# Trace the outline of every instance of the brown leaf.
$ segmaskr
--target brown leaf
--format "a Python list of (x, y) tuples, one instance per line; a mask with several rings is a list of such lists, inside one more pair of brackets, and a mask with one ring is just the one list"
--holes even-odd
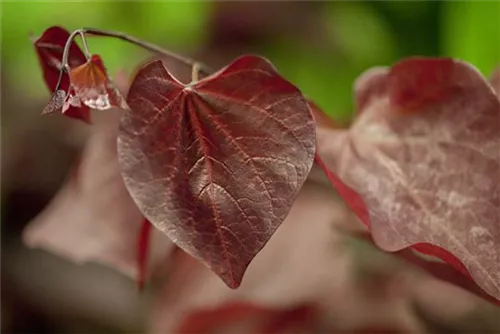
[[(116, 153), (116, 143), (119, 114), (114, 110), (108, 114), (99, 116), (103, 118), (92, 127), (93, 132), (85, 147), (80, 162), (73, 171), (66, 183), (45, 210), (30, 223), (24, 232), (23, 239), (28, 246), (42, 248), (79, 263), (93, 261), (109, 265), (134, 278), (137, 274), (137, 240), (142, 219), (142, 215), (125, 188), (119, 171)], [(153, 270), (160, 265), (167, 265), (168, 253), (174, 245), (159, 232), (154, 232), (150, 260)]]

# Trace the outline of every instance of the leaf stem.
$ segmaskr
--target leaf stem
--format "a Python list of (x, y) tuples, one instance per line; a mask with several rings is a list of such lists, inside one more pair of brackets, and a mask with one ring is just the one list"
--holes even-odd
[(199, 63), (195, 63), (192, 67), (191, 83), (195, 84), (198, 80), (199, 81), (200, 66)]
[(82, 43), (84, 50), (85, 55), (88, 61), (91, 57), (91, 54), (90, 54), (86, 40), (85, 33), (82, 31), (79, 32), (79, 33)]
[(157, 53), (185, 64), (192, 67), (198, 67), (199, 71), (206, 75), (210, 75), (214, 71), (208, 67), (208, 66), (190, 58), (182, 56), (153, 44), (146, 42), (134, 37), (121, 32), (117, 32), (98, 29), (92, 28), (81, 28), (82, 32), (88, 34), (99, 36), (104, 36), (117, 38), (136, 45), (145, 49), (152, 52)]
[(110, 31), (86, 27), (86, 28), (77, 29), (71, 33), (67, 40), (63, 50), (62, 64), (57, 84), (56, 83), (55, 92), (59, 89), (64, 72), (70, 72), (70, 68), (68, 63), (70, 47), (72, 42), (77, 35), (80, 35), (84, 49), (85, 55), (90, 60), (90, 53), (86, 41), (85, 34), (88, 34), (98, 36), (113, 37), (134, 44), (147, 50), (167, 57), (175, 60), (192, 67), (192, 77), (198, 79), (198, 74), (201, 73), (207, 76), (213, 73), (213, 70), (204, 64), (187, 57), (182, 56), (153, 44), (146, 42), (134, 37), (121, 32)]
[(63, 50), (61, 69), (60, 69), (58, 81), (55, 88), (54, 93), (58, 91), (61, 83), (64, 72), (67, 71), (69, 74), (68, 63), (69, 53), (70, 47), (72, 42), (76, 36), (76, 35), (80, 33), (81, 29), (79, 29), (71, 33), (67, 40)]

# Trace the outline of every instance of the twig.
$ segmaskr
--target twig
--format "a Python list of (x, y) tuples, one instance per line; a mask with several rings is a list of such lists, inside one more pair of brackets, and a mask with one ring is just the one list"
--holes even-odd
[(209, 75), (214, 71), (206, 65), (190, 58), (182, 56), (153, 44), (146, 42), (134, 37), (121, 32), (117, 32), (98, 29), (92, 28), (83, 28), (80, 30), (84, 33), (92, 35), (112, 37), (123, 40), (141, 47), (147, 50), (176, 60), (192, 67), (196, 66), (199, 68), (199, 72), (201, 72), (206, 75)]
[(130, 43), (134, 44), (147, 50), (170, 58), (192, 67), (193, 80), (198, 80), (198, 74), (201, 73), (207, 76), (214, 72), (213, 70), (204, 64), (187, 57), (182, 56), (153, 44), (149, 43), (123, 33), (103, 30), (92, 28), (81, 28), (72, 32), (67, 40), (63, 50), (62, 60), (62, 64), (59, 75), (58, 81), (56, 85), (55, 92), (59, 89), (64, 72), (70, 72), (70, 68), (68, 63), (70, 47), (76, 35), (80, 35), (84, 49), (85, 55), (87, 59), (90, 59), (90, 53), (85, 38), (85, 34), (90, 34), (90, 35), (111, 37), (123, 40)]

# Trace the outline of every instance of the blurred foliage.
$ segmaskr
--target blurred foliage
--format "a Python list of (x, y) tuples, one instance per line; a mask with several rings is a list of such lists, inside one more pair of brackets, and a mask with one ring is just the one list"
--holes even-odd
[(443, 27), (441, 36), (442, 40), (442, 54), (451, 56), (466, 60), (475, 65), (480, 71), (489, 76), (494, 69), (500, 65), (500, 1), (466, 1), (457, 3), (449, 2), (443, 3), (442, 19)]
[[(270, 42), (264, 39), (258, 49), (273, 62), (284, 75), (293, 82), (329, 114), (341, 121), (348, 121), (353, 109), (352, 84), (356, 77), (372, 65), (388, 66), (401, 58), (416, 55), (456, 57), (471, 62), (487, 76), (500, 62), (500, 2), (464, 1), (460, 2), (422, 1), (331, 1), (322, 3), (318, 15), (327, 37), (322, 46), (312, 45), (286, 34), (276, 37)], [(47, 1), (31, 2), (2, 2), (2, 58), (4, 77), (18, 89), (28, 93), (31, 98), (40, 98), (47, 95), (38, 71), (38, 64), (28, 37), (29, 31), (38, 36), (50, 25), (62, 25), (70, 30), (85, 26), (122, 31), (134, 36), (169, 47), (178, 52), (187, 52), (202, 48), (210, 37), (210, 21), (214, 4), (207, 1), (159, 1), (125, 2), (116, 1), (52, 2)], [(92, 38), (89, 43), (92, 49), (102, 54), (111, 73), (125, 67), (130, 74), (139, 57), (146, 57), (146, 53), (135, 47), (122, 42), (106, 38)], [(283, 17), (287, 15), (284, 8)]]

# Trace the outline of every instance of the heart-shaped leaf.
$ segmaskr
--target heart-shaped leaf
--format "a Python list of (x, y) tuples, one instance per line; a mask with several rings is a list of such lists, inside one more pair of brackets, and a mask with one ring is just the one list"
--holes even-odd
[(148, 63), (138, 72), (131, 86), (127, 100), (131, 110), (122, 117), (118, 143), (119, 161), (125, 183), (136, 203), (147, 218), (184, 250), (204, 263), (216, 273), (232, 288), (238, 287), (249, 263), (266, 243), (287, 215), (312, 166), (315, 149), (315, 126), (307, 102), (298, 89), (281, 77), (267, 60), (254, 56), (243, 56), (216, 73), (198, 82), (185, 85), (176, 80), (159, 60)]
[[(52, 104), (50, 110), (46, 108), (48, 111), (62, 108), (60, 95), (69, 90), (70, 86), (70, 80), (68, 74), (64, 72), (59, 89), (61, 93), (55, 92), (62, 64), (63, 49), (70, 35), (68, 31), (58, 26), (54, 26), (49, 28), (37, 39), (34, 42), (35, 49), (42, 69), (45, 82), (50, 92), (56, 94), (51, 101)], [(74, 41), (70, 44), (68, 63), (71, 68), (77, 67), (87, 62), (86, 57)], [(90, 109), (86, 106), (82, 106), (78, 107), (70, 106), (64, 113), (67, 117), (75, 118), (90, 123)]]
[(436, 256), (448, 262), (461, 271), (472, 276), (479, 286), (496, 298), (500, 298), (500, 103), (492, 88), (476, 69), (463, 62), (446, 59), (413, 58), (399, 62), (383, 74), (379, 71), (366, 73), (356, 82), (357, 92), (370, 92), (363, 96), (357, 96), (360, 114), (349, 130), (332, 130), (323, 132), (318, 140), (318, 153), (335, 175), (331, 174), (334, 185), (365, 224), (369, 226), (375, 242), (384, 250), (395, 251), (411, 246), (422, 252)]

